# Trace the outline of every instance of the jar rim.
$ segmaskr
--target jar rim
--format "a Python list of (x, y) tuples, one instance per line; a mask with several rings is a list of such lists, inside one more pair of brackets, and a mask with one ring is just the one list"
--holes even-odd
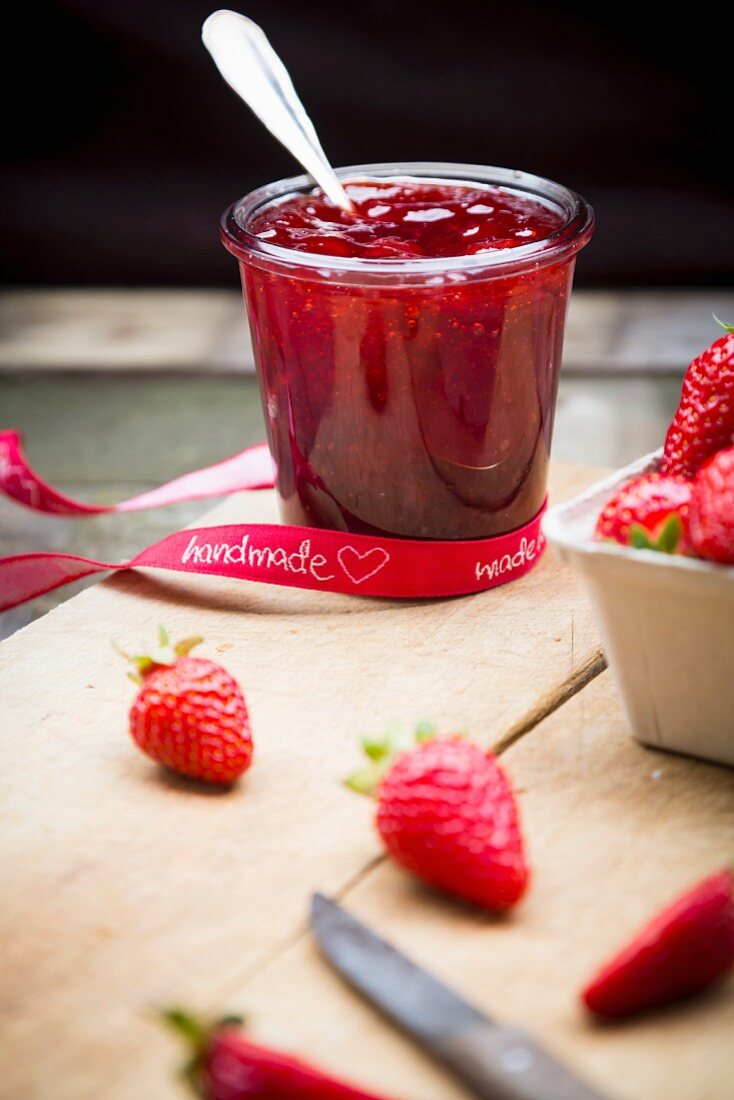
[(447, 162), (389, 162), (350, 166), (337, 169), (336, 174), (342, 181), (410, 177), (447, 182), (498, 186), (556, 206), (564, 216), (563, 224), (546, 237), (515, 248), (471, 255), (422, 258), (378, 258), (329, 256), (297, 250), (273, 244), (254, 235), (247, 228), (254, 213), (266, 204), (294, 193), (304, 193), (316, 185), (306, 174), (279, 180), (260, 187), (239, 199), (225, 210), (221, 219), (221, 238), (226, 248), (240, 260), (273, 262), (279, 266), (366, 275), (379, 280), (381, 276), (464, 276), (481, 272), (487, 277), (496, 277), (525, 269), (533, 269), (571, 257), (586, 244), (593, 230), (594, 214), (592, 207), (577, 193), (548, 179), (518, 170)]

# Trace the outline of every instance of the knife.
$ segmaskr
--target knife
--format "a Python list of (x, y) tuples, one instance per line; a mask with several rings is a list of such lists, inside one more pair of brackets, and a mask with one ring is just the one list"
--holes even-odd
[(516, 1027), (497, 1024), (417, 965), (334, 902), (317, 893), (312, 898), (311, 927), (322, 952), (340, 974), (370, 1002), (452, 1072), (482, 1100), (607, 1100), (544, 1050), (529, 1034)]

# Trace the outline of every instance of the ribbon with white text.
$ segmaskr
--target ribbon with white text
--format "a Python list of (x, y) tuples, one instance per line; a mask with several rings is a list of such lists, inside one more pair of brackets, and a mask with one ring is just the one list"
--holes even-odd
[[(250, 523), (188, 529), (169, 535), (125, 562), (108, 562), (60, 553), (27, 553), (0, 558), (0, 610), (6, 610), (70, 582), (96, 573), (143, 568), (267, 583), (298, 588), (385, 598), (436, 598), (480, 592), (514, 580), (531, 570), (545, 547), (540, 525), (544, 508), (523, 527), (495, 537), (470, 540), (420, 540), (382, 537), (287, 525)], [(19, 503), (38, 511), (75, 518), (108, 512), (123, 512), (273, 485), (273, 464), (265, 444), (251, 448), (218, 464), (184, 476), (130, 500), (108, 507), (90, 506), (59, 493), (36, 474), (24, 456), (18, 432), (0, 432), (0, 490)]]

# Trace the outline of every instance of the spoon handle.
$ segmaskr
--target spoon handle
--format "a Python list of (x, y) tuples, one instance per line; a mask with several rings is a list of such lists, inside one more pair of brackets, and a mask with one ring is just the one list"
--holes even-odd
[(352, 203), (328, 162), (313, 125), (296, 92), (287, 70), (260, 27), (250, 19), (229, 10), (218, 10), (208, 17), (202, 26), (202, 39), (224, 79), (246, 103), (267, 128), (294, 156), (333, 202), (349, 212), (353, 211)]

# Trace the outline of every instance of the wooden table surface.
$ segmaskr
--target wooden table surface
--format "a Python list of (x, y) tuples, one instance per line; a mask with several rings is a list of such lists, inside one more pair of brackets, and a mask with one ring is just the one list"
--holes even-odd
[[(734, 982), (704, 999), (621, 1027), (595, 1028), (578, 1009), (575, 994), (590, 972), (654, 910), (695, 879), (731, 859), (734, 842), (734, 772), (641, 748), (632, 741), (601, 654), (596, 628), (578, 579), (548, 555), (536, 571), (514, 585), (466, 599), (395, 604), (197, 578), (124, 574), (62, 602), (48, 596), (1, 618), (0, 633), (18, 632), (0, 646), (4, 757), (0, 803), (0, 1099), (9, 1100), (172, 1100), (186, 1096), (173, 1073), (179, 1051), (151, 1020), (150, 1007), (180, 1000), (205, 1011), (246, 1011), (254, 1033), (403, 1100), (456, 1100), (465, 1094), (344, 986), (317, 956), (305, 925), (309, 894), (319, 888), (345, 904), (491, 1014), (523, 1025), (617, 1100), (727, 1100), (734, 1077)], [(261, 439), (262, 423), (236, 293), (202, 292), (17, 291), (0, 296), (0, 402), (3, 425), (26, 430), (31, 458), (61, 488), (98, 502), (119, 499)], [(358, 762), (358, 735), (419, 717), (462, 731), (502, 753), (519, 795), (534, 873), (532, 889), (515, 914), (504, 921), (458, 905), (422, 887), (384, 859), (371, 823), (372, 808), (339, 782)], [(734, 294), (715, 291), (575, 295), (556, 425), (555, 459), (551, 497), (568, 497), (595, 476), (577, 463), (618, 465), (657, 445), (677, 398), (683, 368), (714, 334), (709, 315), (734, 316)], [(257, 741), (255, 765), (235, 791), (214, 794), (160, 773), (129, 741), (125, 715), (134, 692), (110, 641), (134, 648), (149, 639), (162, 619), (176, 635), (198, 631), (207, 637), (201, 652), (222, 660), (243, 683)], [(201, 516), (201, 503), (77, 523), (33, 514), (0, 499), (0, 553), (45, 548), (120, 557)], [(271, 494), (244, 494), (214, 508), (213, 522), (274, 517)]]
[[(731, 856), (733, 772), (652, 752), (632, 743), (603, 663), (592, 616), (577, 578), (548, 556), (534, 572), (516, 584), (467, 599), (390, 603), (200, 578), (123, 574), (83, 592), (1, 645), (4, 761), (0, 846), (5, 894), (0, 912), (2, 959), (0, 1096), (9, 1100), (173, 1100), (184, 1095), (172, 1072), (178, 1051), (150, 1019), (151, 1006), (180, 1001), (210, 1011), (247, 1011), (256, 1037), (284, 1046), (403, 1100), (458, 1100), (464, 1093), (343, 986), (316, 955), (305, 925), (309, 894), (316, 889), (337, 897), (491, 1014), (527, 1026), (614, 1099), (720, 1100), (733, 1072), (734, 992), (730, 984), (710, 998), (624, 1027), (602, 1029), (588, 1023), (576, 1004), (576, 990), (593, 969), (662, 902)], [(396, 719), (411, 722), (424, 717), (502, 751), (519, 795), (534, 872), (533, 888), (515, 914), (503, 920), (454, 904), (418, 884), (384, 860), (371, 823), (372, 807), (339, 783), (358, 760), (357, 737)], [(110, 642), (134, 648), (151, 636), (162, 619), (177, 636), (197, 630), (207, 638), (201, 652), (222, 659), (247, 691), (256, 742), (255, 765), (235, 791), (214, 794), (164, 774), (133, 748), (126, 730), (126, 711), (134, 691)], [(273, 517), (272, 495), (244, 494), (218, 506), (208, 519), (217, 522)], [(558, 501), (590, 481), (593, 471), (560, 465), (553, 470), (552, 495)]]

